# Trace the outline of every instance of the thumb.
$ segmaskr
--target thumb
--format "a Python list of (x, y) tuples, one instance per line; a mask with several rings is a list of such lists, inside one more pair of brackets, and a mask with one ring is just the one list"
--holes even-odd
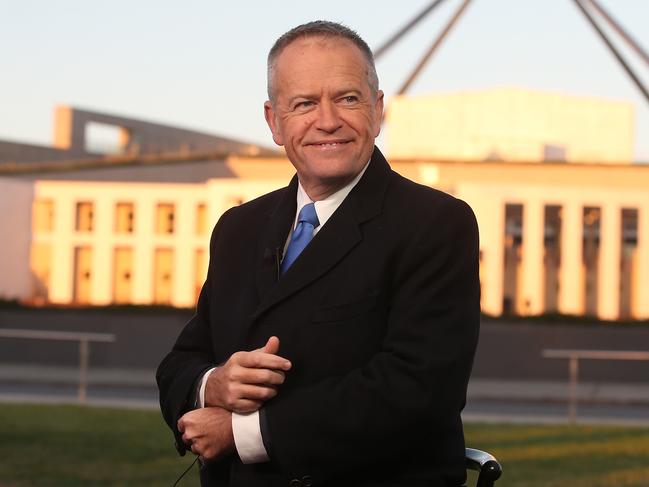
[(271, 354), (277, 354), (279, 351), (280, 342), (278, 337), (274, 336), (272, 336), (268, 339), (267, 343), (261, 348), (257, 350)]

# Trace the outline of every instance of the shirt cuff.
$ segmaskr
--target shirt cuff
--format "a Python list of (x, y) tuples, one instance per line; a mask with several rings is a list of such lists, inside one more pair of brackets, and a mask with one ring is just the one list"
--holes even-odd
[(209, 376), (217, 367), (213, 367), (206, 372), (201, 379), (199, 387), (197, 402), (197, 408), (203, 408), (205, 404), (205, 392), (206, 388), (207, 380)]
[(252, 413), (244, 414), (232, 413), (232, 428), (236, 449), (242, 463), (247, 464), (266, 462), (269, 458), (263, 442), (260, 425), (259, 410)]

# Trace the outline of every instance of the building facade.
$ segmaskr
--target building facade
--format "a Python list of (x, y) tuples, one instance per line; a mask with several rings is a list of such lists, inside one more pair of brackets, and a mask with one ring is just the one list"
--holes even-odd
[[(609, 320), (649, 318), (649, 165), (631, 163), (633, 139), (633, 108), (627, 103), (510, 89), (497, 89), (478, 93), (395, 98), (388, 108), (388, 156), (394, 170), (415, 181), (449, 193), (468, 202), (475, 211), (480, 230), (480, 264), (483, 312), (494, 316), (556, 314), (591, 316)], [(193, 307), (207, 270), (210, 231), (226, 209), (286, 185), (295, 172), (286, 157), (235, 144), (220, 154), (195, 152), (171, 155), (104, 157), (95, 160), (0, 166), (0, 229), (5, 243), (0, 256), (0, 298), (65, 305), (154, 304)], [(184, 140), (212, 144), (221, 139), (140, 121), (66, 108), (58, 110), (58, 146), (82, 150), (84, 127), (92, 121), (120, 126), (124, 146), (154, 147), (161, 138), (179, 148)]]
[(632, 103), (535, 91), (518, 88), (495, 88), (481, 91), (413, 96), (398, 96), (391, 99), (387, 113), (388, 133), (388, 152), (391, 157), (442, 160), (501, 160), (539, 162), (546, 161), (627, 164), (632, 161), (634, 137), (634, 111)]
[[(596, 316), (602, 319), (649, 319), (649, 191), (649, 166), (629, 165), (419, 161), (394, 159), (392, 168), (419, 183), (446, 191), (470, 203), (476, 214), (480, 229), (481, 257), (482, 309), (487, 314), (537, 315), (547, 313)], [(20, 181), (9, 179), (19, 194), (30, 224), (22, 226), (20, 241), (26, 243), (29, 253), (15, 253), (12, 270), (0, 277), (0, 290), (14, 289), (4, 296), (39, 302), (102, 305), (112, 303), (194, 305), (207, 268), (210, 231), (221, 214), (229, 208), (285, 185), (294, 172), (286, 158), (232, 157), (221, 162), (229, 176), (192, 183), (168, 183), (47, 180)], [(29, 269), (30, 284), (11, 288), (22, 269)]]

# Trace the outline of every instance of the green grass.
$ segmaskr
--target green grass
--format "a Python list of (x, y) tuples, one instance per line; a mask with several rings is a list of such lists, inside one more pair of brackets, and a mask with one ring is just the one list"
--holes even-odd
[[(160, 414), (154, 411), (120, 410), (89, 407), (60, 406), (9, 405), (3, 404), (0, 408), (0, 487), (53, 486), (171, 486), (175, 480), (193, 460), (193, 454), (180, 458), (173, 447), (173, 438), (163, 421)], [(199, 485), (197, 470), (196, 466), (186, 476), (180, 485)]]
[(467, 445), (488, 451), (497, 457), (503, 467), (503, 478), (495, 484), (499, 487), (615, 487), (630, 486), (649, 487), (649, 428), (598, 426), (556, 426), (490, 425), (468, 424), (466, 428)]
[[(157, 412), (62, 406), (0, 405), (0, 487), (115, 486), (170, 486), (194, 458), (178, 457), (173, 447), (171, 435)], [(570, 487), (649, 486), (649, 428), (634, 428), (591, 426), (541, 426), (468, 424), (466, 428), (467, 445), (492, 452), (501, 461), (505, 474), (496, 485), (500, 487)], [(199, 486), (196, 466), (179, 485)]]

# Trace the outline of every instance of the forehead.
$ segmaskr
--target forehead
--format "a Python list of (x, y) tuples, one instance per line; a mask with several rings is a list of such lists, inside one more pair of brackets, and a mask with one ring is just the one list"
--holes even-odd
[(285, 47), (278, 56), (275, 63), (275, 76), (283, 81), (298, 81), (303, 77), (318, 76), (336, 73), (344, 73), (351, 76), (366, 77), (367, 73), (367, 62), (361, 50), (351, 41), (346, 38), (313, 36), (309, 37), (298, 38)]

